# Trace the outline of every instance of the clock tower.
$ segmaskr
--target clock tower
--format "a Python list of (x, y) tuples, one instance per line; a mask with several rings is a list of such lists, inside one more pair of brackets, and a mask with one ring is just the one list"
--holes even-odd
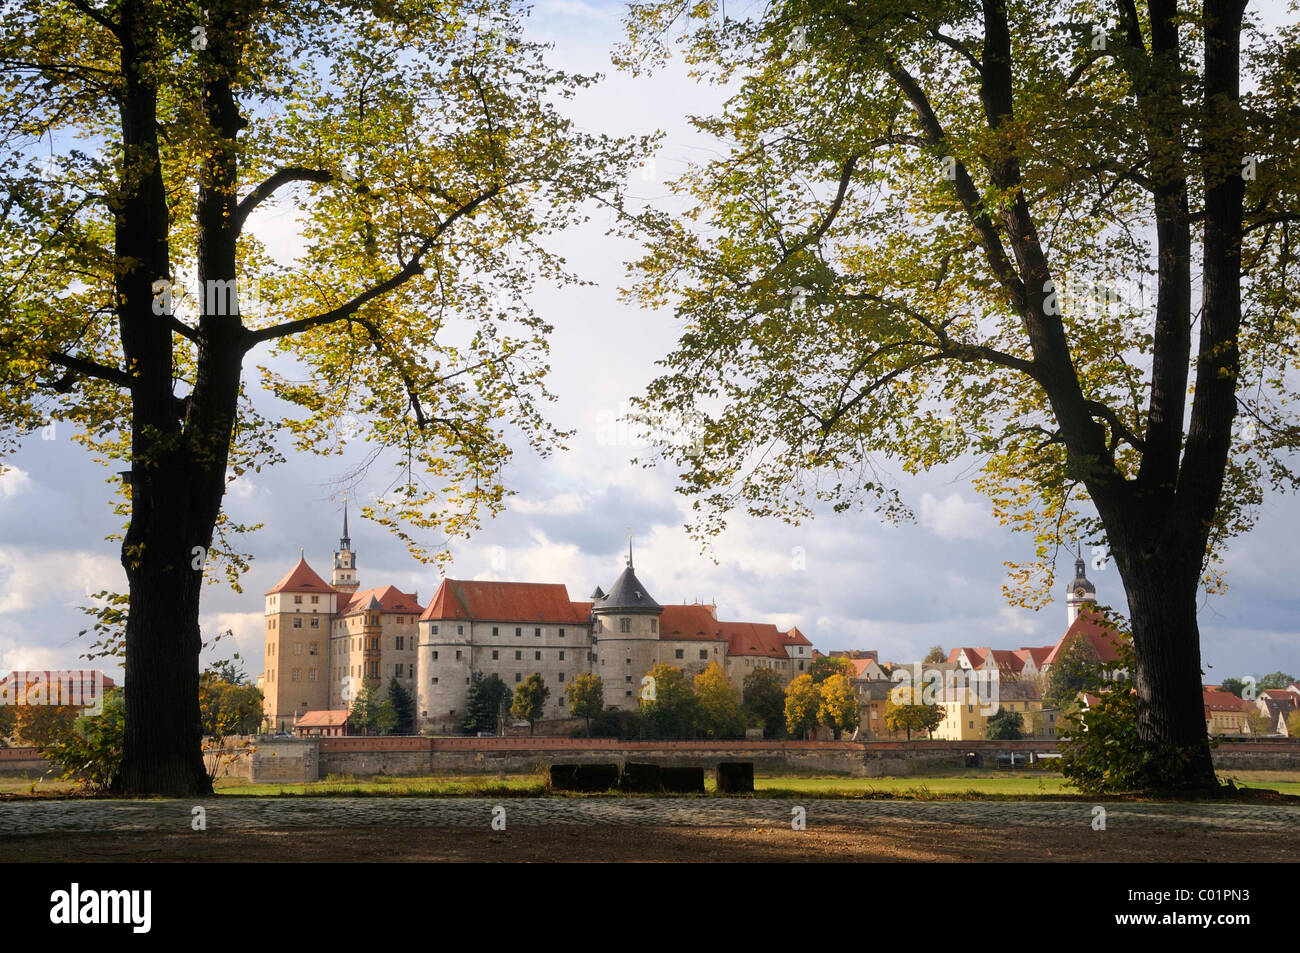
[(1075, 576), (1068, 584), (1067, 597), (1067, 608), (1068, 624), (1072, 624), (1077, 618), (1085, 605), (1096, 605), (1096, 593), (1095, 586), (1087, 579), (1085, 571), (1085, 564), (1080, 552), (1076, 551)]

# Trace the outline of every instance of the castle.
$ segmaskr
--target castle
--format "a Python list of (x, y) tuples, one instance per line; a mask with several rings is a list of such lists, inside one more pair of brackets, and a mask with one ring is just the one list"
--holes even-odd
[(495, 674), (510, 687), (537, 672), (551, 689), (546, 719), (568, 717), (564, 688), (577, 675), (590, 672), (602, 677), (606, 707), (636, 709), (641, 678), (659, 661), (694, 675), (716, 660), (737, 688), (756, 667), (774, 668), (785, 684), (809, 667), (813, 657), (812, 643), (793, 626), (786, 632), (769, 623), (719, 621), (715, 605), (660, 605), (635, 575), (630, 544), (626, 567), (606, 594), (598, 587), (587, 601), (572, 601), (564, 584), (443, 579), (428, 605), (390, 585), (361, 590), (344, 511), (343, 531), (328, 583), (302, 558), (265, 596), (266, 663), (261, 682), (267, 719), (276, 731), (289, 730), (308, 712), (344, 711), (361, 681), (377, 681), (382, 694), (395, 677), (415, 699), (417, 731), (441, 734), (454, 733), (467, 706), (472, 679)]

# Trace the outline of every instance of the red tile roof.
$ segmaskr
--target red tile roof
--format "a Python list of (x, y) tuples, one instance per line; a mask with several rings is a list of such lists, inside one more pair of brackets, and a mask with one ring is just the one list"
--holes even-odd
[(695, 604), (689, 605), (663, 605), (659, 623), (660, 638), (671, 640), (722, 640), (718, 623), (714, 618), (708, 607)]
[(266, 595), (282, 592), (308, 592), (315, 593), (336, 591), (332, 586), (324, 581), (307, 563), (304, 556), (298, 562), (274, 587), (267, 591)]
[(1238, 712), (1257, 707), (1252, 702), (1246, 701), (1229, 692), (1207, 688), (1203, 691), (1204, 706), (1207, 711), (1231, 711)]
[[(786, 642), (793, 645), (805, 645), (810, 646), (813, 644), (793, 625), (784, 635)], [(874, 660), (876, 657), (876, 652), (872, 651), (869, 656)]]
[(1042, 647), (1023, 647), (1015, 653), (1018, 656), (1026, 663), (1032, 661), (1035, 667), (1041, 668), (1053, 650), (1054, 646), (1046, 646)]
[(404, 613), (419, 614), (425, 611), (413, 594), (404, 593), (389, 585), (359, 591), (352, 593), (343, 607), (338, 610), (340, 615), (349, 615), (360, 612), (367, 608), (372, 598), (378, 601), (381, 611), (387, 613)]
[(571, 602), (564, 584), (525, 583), (444, 579), (428, 607), (420, 616), (421, 620), (478, 620), (556, 623), (585, 625), (590, 619), (591, 602)]
[(1005, 674), (1019, 674), (1024, 666), (1024, 661), (1016, 652), (1009, 650), (996, 650), (990, 649), (989, 653), (1000, 673)]
[(1119, 635), (1118, 631), (1101, 615), (1085, 606), (1058, 643), (1053, 647), (1043, 664), (1054, 664), (1067, 642), (1076, 635), (1081, 635), (1092, 645), (1101, 661), (1109, 662), (1118, 660), (1119, 653), (1115, 642)]

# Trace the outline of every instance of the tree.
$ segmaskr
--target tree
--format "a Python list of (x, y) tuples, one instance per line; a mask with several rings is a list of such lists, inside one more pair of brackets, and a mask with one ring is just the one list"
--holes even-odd
[(1021, 713), (1007, 709), (1001, 709), (989, 718), (986, 727), (986, 739), (991, 740), (1018, 740), (1024, 737), (1024, 720)]
[(1293, 738), (1300, 737), (1300, 709), (1292, 712), (1287, 716), (1286, 723), (1288, 736)]
[[(71, 427), (100, 459), (126, 469), (117, 508), (129, 519), (120, 550), (130, 595), (103, 594), (125, 626), (126, 735), (121, 790), (177, 796), (210, 792), (200, 750), (198, 602), (205, 577), (236, 580), (249, 558), (235, 547), (243, 527), (227, 519), (222, 500), (229, 481), (282, 459), (274, 434), (283, 427), (301, 450), (334, 455), (352, 427), (400, 477), (363, 513), (389, 528), (421, 559), (433, 558), (407, 531), (412, 525), (439, 539), (467, 535), (505, 504), (504, 472), (511, 453), (503, 424), (543, 455), (565, 437), (543, 419), (548, 326), (526, 305), (533, 283), (575, 279), (562, 258), (542, 246), (551, 233), (584, 216), (588, 199), (618, 210), (630, 160), (649, 145), (583, 133), (550, 105), (593, 82), (546, 66), (542, 47), (523, 37), (524, 4), (455, 0), (423, 4), (215, 1), (191, 8), (154, 0), (61, 4), (42, 0), (7, 10), (0, 28), (0, 121), (12, 132), (0, 147), (6, 210), (0, 221), (0, 425), (6, 445), (38, 428)], [(303, 253), (292, 266), (275, 261), (255, 234), (257, 212), (294, 189), (304, 216)], [(244, 389), (242, 370), (251, 357), (262, 362), (263, 385), (299, 410), (279, 420), (263, 416)]]
[(399, 715), (391, 698), (386, 697), (373, 708), (371, 717), (368, 727), (380, 735), (389, 735), (394, 733), (399, 720)]
[(1234, 678), (1224, 679), (1220, 687), (1224, 691), (1241, 698), (1245, 685), (1242, 679)]
[(765, 739), (775, 737), (784, 729), (785, 719), (785, 693), (781, 684), (781, 677), (774, 669), (758, 668), (746, 675), (743, 682), (742, 693), (743, 705), (746, 715), (762, 725)]
[(5, 747), (13, 736), (16, 725), (15, 711), (17, 706), (5, 704), (0, 704), (0, 747)]
[(1270, 734), (1272, 727), (1272, 721), (1268, 716), (1257, 710), (1252, 711), (1248, 711), (1246, 717), (1247, 729), (1249, 734), (1257, 736)]
[(1263, 676), (1258, 680), (1257, 687), (1262, 690), (1269, 689), (1286, 689), (1292, 684), (1296, 682), (1296, 678), (1292, 675), (1277, 671)]
[(886, 702), (885, 720), (886, 728), (891, 732), (905, 731), (910, 742), (912, 731), (924, 731), (930, 736), (942, 723), (946, 714), (943, 706), (939, 704), (925, 704), (920, 701), (922, 694), (922, 686), (900, 686), (891, 691)]
[(57, 744), (69, 736), (76, 721), (82, 714), (81, 709), (71, 706), (38, 704), (17, 706), (15, 714), (14, 735), (19, 745), (43, 748)]
[(204, 735), (219, 740), (232, 735), (251, 735), (258, 731), (263, 721), (263, 692), (254, 686), (228, 681), (222, 675), (231, 673), (228, 667), (218, 665), (207, 670), (200, 676), (199, 687), (200, 714)]
[(826, 506), (874, 505), (887, 519), (910, 515), (879, 465), (890, 459), (911, 473), (969, 453), (984, 467), (976, 484), (1002, 522), (1033, 535), (1034, 558), (1012, 569), (1007, 595), (1020, 604), (1041, 605), (1051, 597), (1055, 553), (1065, 538), (1087, 540), (1118, 567), (1136, 648), (1137, 742), (1156, 753), (1143, 764), (1183, 764), (1178, 788), (1216, 787), (1202, 712), (1197, 592), (1221, 586), (1216, 567), (1229, 539), (1251, 527), (1265, 490), (1293, 489), (1299, 481), (1288, 454), (1300, 444), (1287, 400), (1300, 297), (1292, 251), (1300, 237), (1300, 88), (1293, 81), (1297, 30), (1259, 37), (1242, 65), (1243, 0), (1205, 0), (1187, 5), (1023, 2), (868, 4), (843, 0), (801, 0), (757, 6), (718, 29), (711, 4), (649, 0), (632, 5), (623, 65), (639, 70), (667, 56), (669, 33), (680, 28), (696, 70), (734, 90), (723, 113), (695, 121), (731, 149), (690, 167), (677, 184), (694, 203), (685, 215), (645, 212), (639, 226), (654, 239), (633, 292), (645, 306), (673, 306), (685, 330), (637, 405), (636, 419), (690, 418), (699, 436), (689, 447), (659, 440), (661, 457), (681, 471), (680, 489), (697, 497), (699, 536), (717, 533), (732, 508), (797, 521)]
[(372, 733), (375, 729), (375, 724), (380, 702), (377, 696), (377, 682), (372, 679), (365, 679), (352, 701), (349, 721), (353, 729), (364, 735)]
[(806, 673), (792, 680), (786, 688), (784, 711), (787, 732), (793, 737), (806, 740), (808, 733), (817, 727), (822, 700), (819, 688), (813, 681), (811, 674)]
[(1043, 697), (1044, 706), (1053, 709), (1066, 709), (1072, 705), (1080, 692), (1090, 683), (1091, 675), (1099, 660), (1098, 652), (1090, 641), (1077, 633), (1067, 641), (1047, 673), (1047, 687)]
[(839, 657), (819, 656), (810, 663), (809, 673), (814, 684), (820, 684), (834, 675), (842, 675), (851, 679), (856, 674), (852, 663), (847, 659)]
[(540, 674), (533, 673), (516, 686), (511, 711), (512, 716), (529, 722), (530, 736), (534, 733), (535, 723), (543, 716), (545, 703), (551, 693)]
[(654, 737), (666, 739), (678, 739), (694, 737), (699, 720), (699, 705), (690, 682), (681, 669), (662, 663), (656, 663), (647, 674), (652, 680), (649, 691), (643, 690), (640, 699), (640, 711), (644, 722)]
[(604, 709), (604, 692), (602, 679), (593, 673), (580, 673), (567, 684), (564, 690), (571, 716), (584, 718), (586, 723), (586, 733), (590, 736), (592, 718), (599, 718)]
[(715, 660), (702, 672), (693, 677), (694, 695), (697, 701), (699, 726), (710, 739), (734, 738), (744, 738), (746, 722), (741, 693), (731, 683), (722, 665)]
[(835, 740), (840, 740), (842, 732), (856, 730), (860, 721), (861, 705), (857, 694), (847, 676), (840, 674), (830, 676), (820, 684), (819, 689), (821, 698), (818, 713), (818, 722), (832, 729)]
[(468, 699), (466, 713), (461, 722), (460, 729), (465, 734), (474, 735), (480, 732), (498, 732), (500, 716), (504, 704), (511, 696), (511, 690), (497, 674), (485, 676), (478, 674), (472, 681)]
[(941, 645), (934, 645), (929, 650), (923, 661), (926, 664), (939, 664), (944, 663), (947, 659), (947, 655)]
[(396, 719), (393, 729), (394, 733), (400, 735), (412, 735), (416, 733), (415, 710), (415, 702), (411, 694), (395, 676), (390, 681), (388, 688), (388, 700), (392, 705)]

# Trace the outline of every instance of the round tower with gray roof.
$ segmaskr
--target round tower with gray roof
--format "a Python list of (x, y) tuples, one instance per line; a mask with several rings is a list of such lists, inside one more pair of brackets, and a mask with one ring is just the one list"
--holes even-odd
[(592, 636), (596, 644), (596, 672), (603, 681), (606, 705), (632, 711), (639, 707), (644, 679), (658, 659), (659, 637), (659, 621), (662, 609), (635, 574), (630, 542), (626, 567), (608, 592), (594, 602)]

